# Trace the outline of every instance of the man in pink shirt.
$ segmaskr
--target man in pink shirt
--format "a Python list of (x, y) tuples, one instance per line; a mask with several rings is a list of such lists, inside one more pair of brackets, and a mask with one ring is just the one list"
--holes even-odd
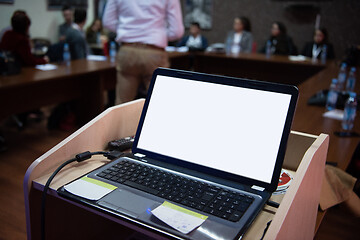
[(164, 50), (168, 41), (173, 41), (181, 38), (184, 32), (180, 2), (179, 0), (108, 0), (103, 17), (103, 26), (117, 33), (116, 41), (122, 46), (117, 55), (117, 71), (116, 102), (117, 104), (133, 100), (136, 96), (139, 88), (143, 88), (147, 91), (153, 71), (158, 67), (169, 67), (169, 62), (167, 54)]

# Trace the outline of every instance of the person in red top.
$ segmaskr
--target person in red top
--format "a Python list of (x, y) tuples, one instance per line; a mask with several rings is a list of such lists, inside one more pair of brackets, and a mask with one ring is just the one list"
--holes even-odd
[(11, 19), (12, 30), (5, 32), (3, 37), (0, 43), (0, 49), (12, 52), (15, 56), (19, 59), (23, 66), (34, 66), (38, 64), (45, 64), (49, 62), (49, 60), (47, 57), (41, 58), (36, 58), (31, 52), (30, 41), (28, 32), (31, 22), (28, 16), (24, 13), (14, 14)]

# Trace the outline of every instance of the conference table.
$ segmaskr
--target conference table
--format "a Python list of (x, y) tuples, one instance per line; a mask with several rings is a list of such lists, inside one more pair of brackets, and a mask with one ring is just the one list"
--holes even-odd
[[(115, 64), (108, 59), (104, 61), (99, 61), (83, 59), (71, 61), (70, 66), (60, 63), (55, 63), (56, 69), (47, 71), (40, 70), (33, 67), (23, 67), (20, 74), (7, 76), (0, 76), (0, 121), (12, 115), (29, 111), (46, 106), (58, 104), (70, 101), (75, 101), (78, 124), (82, 125), (89, 121), (104, 110), (105, 103), (105, 99), (104, 95), (106, 91), (115, 89), (116, 81), (116, 71)], [(189, 69), (188, 57), (188, 53), (171, 53), (170, 56), (174, 66), (181, 69)]]
[(288, 56), (272, 55), (266, 58), (266, 55), (257, 53), (241, 53), (237, 55), (218, 53), (196, 53), (194, 64), (194, 71), (237, 77), (281, 83), (295, 85), (297, 86), (312, 76), (326, 67), (326, 64), (322, 64), (317, 62), (313, 62), (308, 60), (304, 61), (291, 61)]
[(75, 101), (78, 123), (83, 124), (95, 117), (99, 113), (104, 110), (104, 91), (109, 90), (114, 88), (116, 81), (116, 73), (115, 64), (109, 61), (88, 61), (84, 59), (72, 61), (69, 67), (64, 64), (54, 64), (58, 67), (53, 70), (45, 71), (39, 70), (33, 67), (25, 67), (21, 69), (21, 73), (17, 75), (5, 76), (0, 76), (0, 120), (14, 114), (25, 112), (45, 106), (57, 104), (70, 101)]
[[(306, 101), (319, 90), (328, 88), (332, 78), (338, 75), (338, 63), (331, 61), (324, 64), (308, 60), (304, 61), (292, 61), (286, 56), (272, 56), (268, 58), (262, 54), (241, 54), (236, 56), (219, 53), (188, 53), (170, 52), (169, 56), (172, 68), (239, 77), (297, 85), (300, 93), (296, 112), (292, 127), (293, 130), (314, 134), (326, 133), (330, 135), (330, 144), (328, 158), (328, 162), (336, 163), (341, 169), (346, 169), (359, 142), (359, 137), (341, 138), (334, 135), (334, 131), (341, 131), (341, 121), (330, 119), (321, 116), (325, 111), (325, 107), (309, 106)], [(104, 92), (115, 88), (116, 80), (116, 73), (115, 64), (108, 60), (104, 61), (92, 61), (84, 59), (72, 61), (70, 65), (57, 64), (57, 69), (49, 71), (43, 71), (33, 68), (25, 67), (19, 75), (7, 76), (0, 76), (0, 120), (12, 115), (49, 105), (57, 104), (68, 101), (75, 101), (79, 123), (84, 124), (104, 110), (105, 102)], [(360, 117), (356, 117), (354, 130), (360, 133)], [(355, 90), (360, 93), (360, 87), (358, 83)]]
[[(322, 115), (326, 112), (325, 107), (311, 106), (307, 103), (308, 99), (320, 90), (329, 88), (332, 78), (336, 78), (338, 74), (339, 66), (336, 62), (331, 62), (325, 69), (311, 77), (298, 86), (300, 94), (294, 119), (292, 129), (295, 130), (315, 134), (325, 133), (330, 135), (329, 151), (328, 151), (327, 162), (336, 164), (341, 169), (346, 170), (350, 163), (353, 155), (360, 141), (360, 137), (340, 137), (334, 134), (335, 131), (343, 131), (341, 125), (341, 121), (324, 117)], [(359, 113), (355, 120), (353, 131), (360, 133), (360, 117)], [(360, 93), (360, 86), (359, 84), (355, 86), (355, 92)], [(360, 79), (358, 75), (357, 78), (358, 83)]]

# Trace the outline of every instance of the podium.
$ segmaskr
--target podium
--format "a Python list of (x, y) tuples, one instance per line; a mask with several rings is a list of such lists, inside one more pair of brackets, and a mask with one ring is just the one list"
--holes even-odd
[[(260, 239), (269, 221), (271, 222), (263, 239), (312, 239), (314, 235), (321, 187), (327, 153), (329, 138), (325, 133), (318, 136), (292, 131), (289, 138), (283, 167), (291, 172), (293, 176), (293, 181), (285, 194), (273, 196), (272, 200), (281, 203), (278, 209), (266, 205), (257, 217), (242, 239)], [(41, 196), (45, 183), (54, 170), (65, 161), (72, 158), (77, 154), (86, 151), (97, 151), (105, 149), (108, 141), (129, 136), (135, 134), (144, 102), (144, 99), (134, 101), (116, 106), (108, 109), (34, 161), (26, 172), (23, 185), (24, 191), (27, 231), (27, 239), (40, 239), (40, 218)], [(110, 161), (101, 156), (95, 156), (91, 159), (80, 163), (73, 163), (66, 167), (54, 178), (48, 193), (46, 209), (46, 239), (168, 239), (167, 235), (153, 229), (145, 228), (128, 220), (106, 213), (61, 197), (57, 194), (56, 189), (65, 184)]]

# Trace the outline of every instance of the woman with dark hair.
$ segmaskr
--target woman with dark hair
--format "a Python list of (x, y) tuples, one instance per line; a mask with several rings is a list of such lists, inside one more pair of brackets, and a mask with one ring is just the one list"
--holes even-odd
[(31, 51), (29, 35), (29, 29), (31, 22), (28, 16), (23, 12), (21, 12), (13, 15), (11, 19), (12, 30), (5, 32), (3, 37), (0, 43), (0, 49), (12, 52), (20, 61), (22, 65), (29, 66), (34, 66), (38, 64), (44, 64), (48, 62), (48, 57), (41, 58), (37, 58), (32, 55)]
[(287, 33), (286, 28), (284, 24), (280, 22), (275, 22), (272, 24), (271, 31), (271, 35), (269, 39), (265, 42), (264, 47), (259, 51), (265, 54), (267, 42), (270, 41), (271, 45), (271, 52), (272, 54), (283, 55), (297, 55), (297, 49), (292, 40), (292, 38), (287, 35)]
[(314, 31), (314, 34), (313, 41), (309, 42), (306, 43), (303, 49), (302, 54), (303, 55), (312, 58), (316, 59), (320, 59), (320, 57), (323, 53), (324, 49), (326, 49), (326, 53), (327, 59), (333, 59), (335, 56), (334, 52), (333, 45), (329, 43), (328, 38), (328, 33), (326, 29), (324, 28), (319, 28)]
[(246, 53), (250, 53), (252, 50), (253, 41), (253, 37), (250, 31), (251, 31), (251, 27), (249, 19), (245, 17), (237, 17), (234, 19), (233, 26), (233, 31), (229, 32), (227, 36), (226, 43), (226, 52), (229, 53), (233, 54)]
[[(10, 25), (6, 27), (1, 30), (0, 35), (0, 42), (3, 36), (6, 31), (12, 30), (12, 26)], [(18, 14), (22, 14), (26, 15), (26, 12), (22, 10), (18, 10), (14, 11), (14, 12), (12, 16), (14, 16)]]
[(107, 38), (103, 30), (102, 21), (99, 19), (97, 17), (87, 29), (86, 32), (86, 39), (89, 44), (100, 44), (107, 41)]

